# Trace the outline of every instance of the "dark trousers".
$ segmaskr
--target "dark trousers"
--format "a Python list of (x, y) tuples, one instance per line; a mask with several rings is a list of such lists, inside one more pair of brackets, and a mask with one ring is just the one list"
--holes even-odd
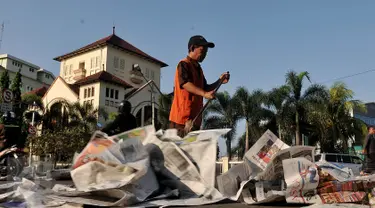
[[(169, 128), (172, 129), (177, 129), (177, 134), (182, 138), (186, 136), (189, 132), (185, 132), (185, 125), (175, 123), (170, 121), (170, 123)], [(200, 129), (199, 127), (195, 126), (193, 126), (192, 129), (192, 131), (195, 131)]]
[(365, 166), (364, 171), (367, 173), (374, 173), (375, 171), (375, 153), (372, 153), (365, 155)]

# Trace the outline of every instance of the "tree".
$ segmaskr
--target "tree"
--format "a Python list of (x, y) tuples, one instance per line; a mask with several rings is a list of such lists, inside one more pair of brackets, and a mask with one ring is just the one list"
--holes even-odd
[(282, 137), (282, 127), (281, 129), (283, 117), (282, 119), (282, 116), (284, 108), (284, 104), (289, 94), (289, 90), (288, 86), (284, 85), (278, 88), (274, 88), (269, 92), (267, 94), (266, 105), (272, 109), (275, 113), (277, 126), (278, 128), (278, 135), (281, 140), (283, 140)]
[(309, 72), (305, 71), (298, 74), (293, 71), (289, 71), (286, 75), (286, 85), (289, 90), (289, 94), (285, 102), (286, 110), (283, 110), (287, 113), (293, 113), (295, 118), (294, 122), (295, 136), (296, 145), (302, 145), (301, 120), (304, 119), (305, 107), (309, 104), (318, 104), (322, 102), (328, 95), (324, 86), (316, 84), (310, 86), (302, 93), (303, 80), (306, 78), (310, 81)]
[(364, 123), (358, 119), (351, 116), (351, 111), (355, 109), (363, 112), (367, 111), (364, 105), (360, 100), (353, 100), (354, 92), (348, 88), (343, 82), (335, 82), (329, 90), (329, 96), (322, 105), (311, 106), (309, 110), (309, 120), (315, 126), (317, 138), (315, 142), (319, 142), (322, 151), (348, 152), (348, 141), (356, 135), (365, 135), (364, 128)]
[(0, 79), (0, 84), (1, 90), (6, 89), (8, 89), (10, 84), (10, 80), (8, 70), (6, 70), (1, 74)]
[(16, 74), (12, 82), (10, 90), (13, 92), (14, 100), (16, 103), (21, 101), (21, 96), (22, 80), (22, 76), (20, 72), (20, 69)]
[(29, 94), (25, 94), (21, 96), (22, 103), (23, 103), (29, 106), (34, 104), (34, 102), (39, 106), (37, 107), (44, 109), (43, 102), (41, 97), (37, 95), (32, 93), (27, 93)]
[(227, 152), (230, 161), (232, 156), (231, 151), (231, 143), (235, 137), (237, 124), (240, 119), (240, 111), (238, 101), (230, 96), (228, 92), (224, 92), (220, 92), (216, 94), (216, 99), (211, 101), (203, 115), (204, 119), (203, 126), (204, 129), (229, 128), (232, 130), (223, 136), (226, 142)]
[(235, 155), (239, 158), (243, 158), (243, 157), (245, 153), (245, 148), (246, 144), (245, 146), (246, 138), (246, 132), (245, 132), (241, 135), (242, 136), (238, 138), (237, 145), (233, 148), (231, 150), (232, 154)]
[(43, 119), (42, 117), (43, 129), (43, 133), (50, 131), (57, 131), (63, 129), (67, 127), (69, 123), (69, 114), (68, 109), (71, 108), (69, 103), (65, 100), (61, 100), (54, 103), (50, 106), (46, 106), (44, 112)]
[(69, 106), (69, 122), (69, 126), (79, 127), (83, 128), (86, 132), (88, 132), (92, 130), (96, 127), (98, 120), (98, 116), (99, 110), (94, 108), (92, 104), (87, 102), (81, 105), (78, 100), (77, 102), (67, 106)]
[(239, 105), (239, 110), (241, 117), (245, 119), (246, 123), (245, 128), (246, 128), (245, 145), (245, 152), (247, 152), (249, 148), (249, 134), (250, 128), (256, 130), (260, 125), (260, 121), (266, 121), (272, 119), (273, 114), (270, 110), (263, 108), (262, 104), (266, 101), (266, 94), (261, 90), (255, 90), (251, 93), (244, 87), (239, 87), (236, 91), (234, 95), (234, 99), (238, 101)]
[(115, 120), (116, 116), (117, 118), (118, 113), (116, 112), (110, 112), (108, 116), (108, 119), (111, 121)]
[(24, 108), (22, 108), (21, 101), (21, 94), (22, 80), (22, 76), (19, 69), (19, 71), (16, 74), (12, 82), (10, 89), (12, 91), (13, 95), (13, 104), (15, 114), (19, 121), (20, 122), (22, 122), (22, 118), (23, 114), (26, 109)]
[(71, 161), (75, 152), (81, 152), (87, 144), (91, 137), (91, 132), (85, 132), (84, 129), (77, 127), (70, 127), (72, 128), (67, 128), (55, 130), (47, 130), (39, 136), (29, 138), (27, 146), (29, 146), (30, 141), (32, 145), (32, 152), (34, 155), (43, 156), (47, 154), (52, 154), (55, 163), (59, 161)]
[(169, 116), (171, 107), (173, 100), (173, 93), (169, 93), (171, 94), (164, 94), (159, 96), (159, 107), (158, 114), (159, 118), (158, 121), (160, 124), (161, 125), (160, 128), (164, 129), (168, 129), (169, 127)]

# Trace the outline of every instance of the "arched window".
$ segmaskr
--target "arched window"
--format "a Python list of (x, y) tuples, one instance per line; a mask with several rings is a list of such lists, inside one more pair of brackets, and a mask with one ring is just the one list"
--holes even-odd
[(142, 124), (142, 114), (143, 108), (141, 108), (137, 113), (135, 116), (136, 118), (137, 125), (139, 128)]
[[(150, 105), (145, 105), (147, 106), (143, 106), (140, 110), (139, 109), (135, 116), (137, 121), (137, 125), (139, 126), (143, 126), (152, 125), (152, 106)], [(155, 127), (158, 129), (160, 125), (158, 119), (158, 110), (155, 106), (154, 111), (154, 115)]]

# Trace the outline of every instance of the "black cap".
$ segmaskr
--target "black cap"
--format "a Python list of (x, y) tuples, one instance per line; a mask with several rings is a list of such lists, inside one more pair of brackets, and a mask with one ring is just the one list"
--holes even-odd
[(209, 48), (214, 48), (215, 46), (215, 44), (211, 42), (207, 42), (207, 41), (204, 37), (200, 35), (195, 35), (197, 36), (192, 36), (189, 41), (188, 46), (189, 50), (190, 48), (190, 47), (194, 45), (199, 46), (207, 46)]

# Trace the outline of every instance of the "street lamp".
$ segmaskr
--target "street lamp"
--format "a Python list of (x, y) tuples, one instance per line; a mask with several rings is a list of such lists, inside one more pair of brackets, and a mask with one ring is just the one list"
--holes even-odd
[[(35, 117), (35, 113), (36, 113), (35, 111), (38, 106), (34, 100), (32, 107), (32, 115), (31, 126), (34, 127)], [(32, 143), (30, 140), (29, 147), (29, 165), (31, 168), (32, 158)]]

